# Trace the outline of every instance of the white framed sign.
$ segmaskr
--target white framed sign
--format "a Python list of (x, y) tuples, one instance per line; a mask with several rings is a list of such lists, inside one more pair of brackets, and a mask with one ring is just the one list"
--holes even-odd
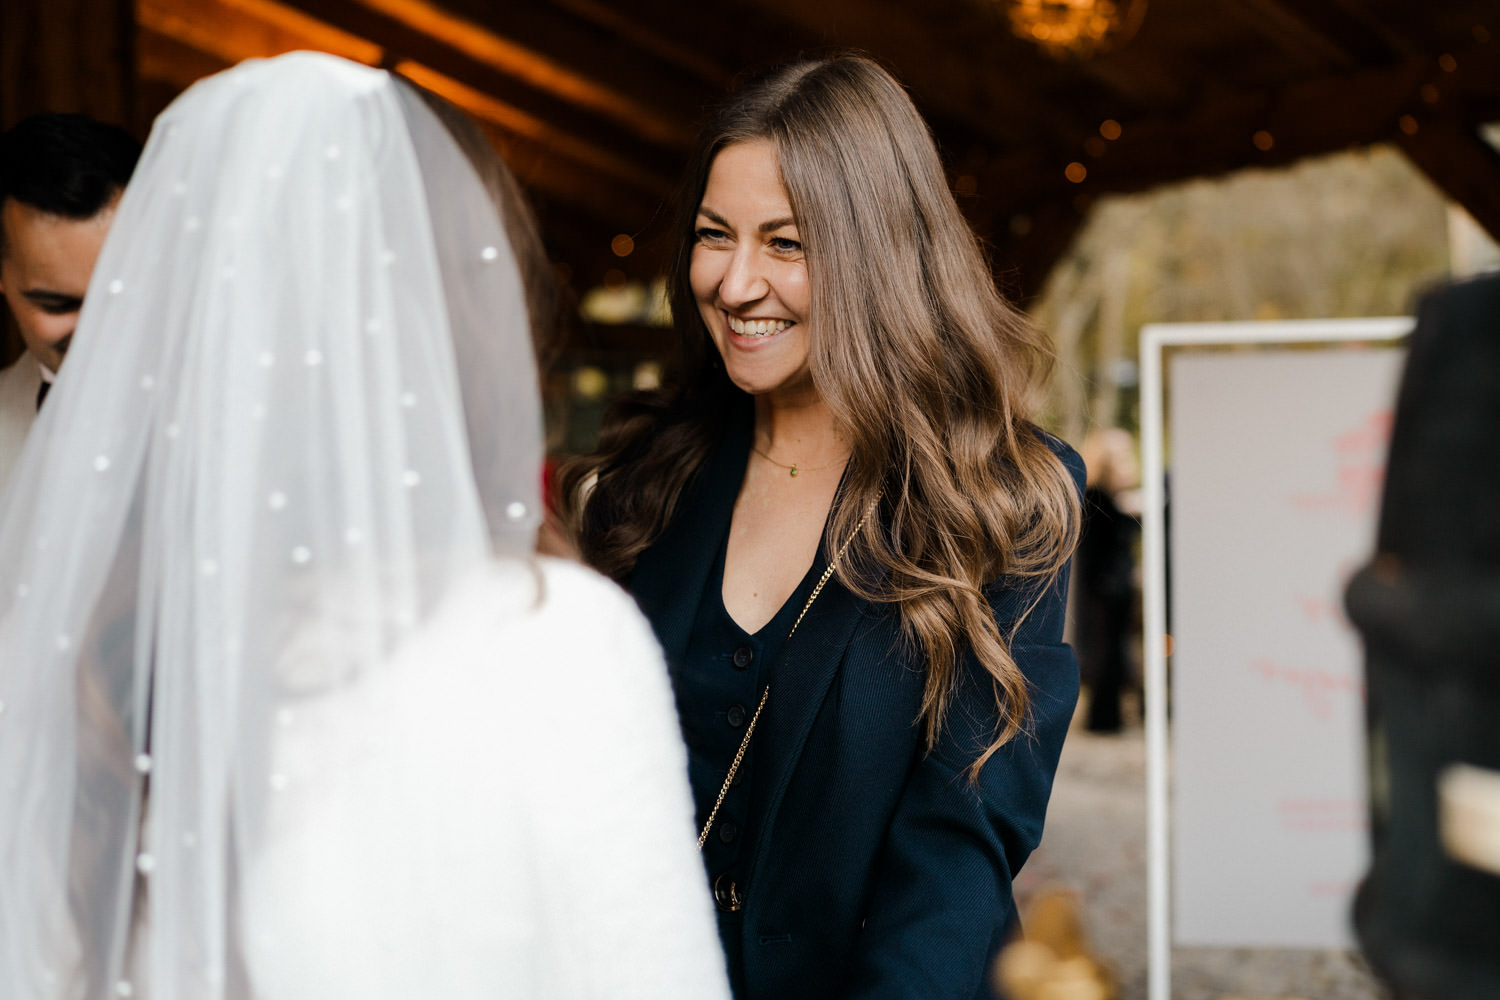
[(1141, 331), (1149, 857), (1149, 997), (1168, 1000), (1171, 946), (1269, 947), (1351, 947), (1350, 907), (1355, 886), (1368, 861), (1364, 782), (1362, 656), (1357, 636), (1343, 616), (1343, 585), (1372, 552), (1392, 411), (1405, 352), (1393, 344), (1412, 330), (1412, 320), (1399, 318), (1316, 322), (1151, 325)]

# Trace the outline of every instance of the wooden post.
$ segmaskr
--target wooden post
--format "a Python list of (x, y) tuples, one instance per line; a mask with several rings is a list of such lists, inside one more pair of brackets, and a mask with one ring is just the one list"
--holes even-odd
[(138, 131), (135, 116), (134, 6), (132, 0), (13, 0), (0, 5), (0, 127), (7, 127), (28, 115), (41, 111), (79, 112)]

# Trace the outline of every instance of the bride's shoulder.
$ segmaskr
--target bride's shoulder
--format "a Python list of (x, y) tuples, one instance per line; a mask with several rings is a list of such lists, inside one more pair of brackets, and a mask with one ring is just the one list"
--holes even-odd
[(437, 624), (439, 631), (475, 628), (515, 636), (545, 636), (552, 649), (589, 648), (609, 643), (623, 644), (626, 649), (641, 645), (655, 653), (656, 645), (648, 624), (631, 597), (614, 582), (590, 568), (569, 560), (543, 556), (531, 560), (493, 563), (450, 596)]
[(575, 595), (599, 600), (616, 605), (634, 607), (633, 601), (623, 589), (602, 574), (574, 560), (550, 556), (537, 556), (534, 564), (545, 581), (552, 587), (558, 588), (560, 597)]

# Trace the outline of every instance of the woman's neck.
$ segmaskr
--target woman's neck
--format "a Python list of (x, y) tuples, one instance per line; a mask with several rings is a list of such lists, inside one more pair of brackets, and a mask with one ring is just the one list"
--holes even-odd
[(838, 434), (832, 412), (824, 401), (808, 394), (789, 400), (779, 400), (768, 394), (755, 397), (754, 447), (777, 461), (812, 466), (838, 461), (847, 456), (850, 445)]

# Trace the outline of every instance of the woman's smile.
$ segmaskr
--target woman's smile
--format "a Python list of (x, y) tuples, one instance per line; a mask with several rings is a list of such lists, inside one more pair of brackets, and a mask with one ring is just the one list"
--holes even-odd
[(742, 319), (726, 312), (725, 314), (729, 327), (737, 335), (744, 338), (767, 338), (780, 333), (793, 325), (793, 321), (781, 319)]

